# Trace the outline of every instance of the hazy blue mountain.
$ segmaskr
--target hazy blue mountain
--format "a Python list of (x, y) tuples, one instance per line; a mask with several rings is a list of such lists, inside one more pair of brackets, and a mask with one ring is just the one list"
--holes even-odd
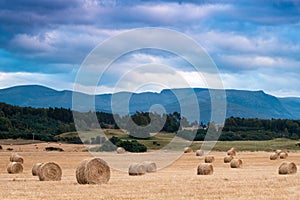
[(288, 111), (292, 114), (293, 118), (298, 119), (300, 119), (300, 98), (290, 97), (288, 98), (279, 98), (279, 100)]
[[(199, 88), (193, 89), (167, 89), (163, 90), (159, 93), (148, 92), (140, 93), (134, 93), (124, 92), (113, 94), (104, 94), (95, 96), (95, 106), (97, 111), (112, 112), (116, 112), (122, 114), (127, 113), (127, 107), (130, 113), (138, 111), (147, 111), (151, 108), (155, 111), (159, 110), (154, 105), (159, 105), (163, 106), (166, 112), (170, 113), (175, 111), (180, 112), (191, 119), (196, 112), (195, 107), (199, 105), (200, 111), (200, 116), (202, 121), (210, 121), (211, 109), (212, 101), (217, 104), (221, 102), (217, 95), (220, 90), (211, 90)], [(226, 117), (232, 116), (250, 118), (279, 118), (300, 119), (300, 98), (278, 98), (260, 91), (226, 90)], [(72, 108), (72, 91), (57, 91), (43, 86), (31, 85), (25, 86), (18, 86), (0, 90), (0, 102), (3, 102), (15, 105), (37, 107), (57, 107)], [(83, 97), (82, 103), (84, 106), (84, 97), (93, 97), (82, 93)], [(114, 110), (111, 107), (111, 102), (113, 102)], [(217, 113), (222, 111), (215, 110)], [(212, 93), (217, 94), (211, 96)]]
[[(255, 91), (249, 92), (251, 91), (231, 90), (226, 91), (227, 95), (228, 111), (227, 115), (237, 116), (244, 117), (249, 117), (254, 118), (252, 117), (263, 118), (296, 118), (291, 113), (279, 100), (279, 99), (274, 96), (267, 94), (262, 91)], [(300, 107), (300, 103), (298, 106)]]
[(70, 91), (57, 91), (43, 86), (35, 85), (27, 85), (23, 86), (17, 86), (0, 90), (0, 102), (4, 102), (9, 104), (21, 106), (42, 107), (59, 107), (70, 108), (72, 105), (72, 92)]

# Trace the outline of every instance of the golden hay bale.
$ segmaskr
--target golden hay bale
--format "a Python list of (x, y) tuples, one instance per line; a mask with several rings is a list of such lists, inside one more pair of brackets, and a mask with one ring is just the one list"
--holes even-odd
[(204, 160), (206, 164), (207, 163), (211, 163), (214, 162), (215, 159), (214, 156), (206, 156)]
[(204, 163), (202, 163), (198, 166), (197, 171), (197, 175), (209, 175), (213, 174), (213, 168), (212, 164)]
[(32, 175), (34, 176), (38, 176), (39, 170), (39, 169), (43, 163), (37, 163), (33, 165), (32, 170)]
[(204, 151), (202, 150), (197, 150), (196, 152), (196, 156), (203, 156), (204, 155)]
[(19, 162), (10, 162), (7, 168), (7, 172), (11, 174), (14, 174), (23, 172), (23, 165)]
[(117, 153), (122, 154), (120, 153), (125, 153), (126, 150), (122, 147), (118, 147), (116, 151)]
[(286, 159), (288, 157), (288, 153), (287, 152), (283, 152), (283, 150), (279, 155), (280, 159)]
[(132, 163), (129, 167), (128, 173), (130, 174), (128, 175), (134, 176), (138, 175), (142, 175), (146, 173), (146, 169), (144, 165), (142, 164), (136, 163)]
[(236, 156), (236, 149), (233, 147), (227, 151), (227, 155), (231, 156), (229, 155), (233, 156)]
[(293, 174), (297, 172), (297, 167), (295, 163), (291, 162), (283, 162), (280, 166), (278, 172), (280, 174)]
[(39, 168), (38, 172), (38, 176), (40, 181), (60, 181), (62, 176), (62, 171), (60, 167), (57, 163), (53, 162), (46, 162), (48, 163), (43, 163)]
[(99, 158), (89, 158), (84, 160), (78, 165), (78, 166), (76, 170), (76, 178), (78, 183), (81, 184), (99, 184), (106, 183), (109, 181), (110, 177), (110, 168), (107, 163), (103, 159)]
[(270, 156), (270, 160), (274, 160), (278, 159), (278, 155), (279, 156), (276, 152), (273, 152)]
[(184, 149), (184, 153), (189, 153), (193, 151), (190, 147), (185, 147)]
[(22, 164), (24, 163), (24, 158), (16, 153), (12, 153), (10, 157), (10, 162), (18, 162)]
[(232, 159), (233, 161), (234, 157), (232, 155), (228, 155), (224, 157), (224, 163), (230, 163)]
[(147, 173), (148, 171), (148, 173), (151, 172), (149, 173), (153, 172), (156, 172), (157, 171), (157, 167), (155, 162), (147, 161), (146, 161), (141, 164), (145, 167)]
[(240, 168), (242, 165), (242, 160), (240, 159), (233, 159), (232, 161), (231, 159), (230, 166), (232, 168)]
[(282, 151), (283, 150), (279, 150), (279, 149), (274, 152), (277, 153), (279, 155)]

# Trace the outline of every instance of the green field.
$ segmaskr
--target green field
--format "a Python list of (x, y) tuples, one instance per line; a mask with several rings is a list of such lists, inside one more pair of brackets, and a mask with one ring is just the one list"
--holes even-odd
[[(277, 149), (288, 150), (292, 150), (292, 151), (296, 150), (300, 150), (300, 146), (296, 145), (300, 142), (299, 140), (279, 139), (274, 139), (276, 140), (258, 141), (218, 141), (214, 147), (213, 146), (213, 150), (218, 151), (225, 151), (229, 149), (231, 147), (235, 147), (240, 151), (272, 151)], [(202, 144), (202, 142), (195, 142), (192, 144), (192, 148), (195, 149), (199, 148)]]
[[(232, 147), (236, 147), (240, 151), (272, 151), (278, 149), (295, 151), (300, 149), (300, 140), (294, 140), (286, 139), (282, 138), (282, 139), (269, 140), (263, 141), (219, 141), (214, 145), (212, 150), (219, 151), (225, 151)], [(138, 143), (139, 142), (147, 146), (148, 150), (155, 150), (160, 149), (169, 143), (175, 137), (175, 133), (158, 133), (147, 139), (138, 139)], [(98, 130), (82, 132), (84, 133), (81, 133), (87, 137), (91, 137), (99, 135), (99, 134), (107, 137), (108, 139), (115, 136), (123, 140), (133, 140), (128, 135), (121, 130), (111, 129), (104, 129), (102, 132)], [(0, 145), (15, 144), (24, 144), (37, 143), (42, 141), (25, 140), (21, 139), (12, 140), (14, 139), (4, 139), (0, 141)], [(62, 133), (59, 137), (63, 138), (72, 137), (79, 137), (77, 132)], [(201, 148), (203, 142), (201, 141), (196, 141), (191, 144), (191, 148), (194, 150)], [(202, 148), (207, 150), (213, 142), (207, 142)], [(182, 144), (181, 146), (178, 148), (182, 148)], [(176, 147), (173, 148), (176, 149)]]
[[(277, 149), (292, 150), (300, 150), (300, 146), (296, 145), (299, 143), (300, 145), (300, 140), (292, 140), (282, 138), (284, 139), (280, 139), (261, 141), (218, 141), (214, 146), (212, 150), (219, 151), (225, 151), (234, 146), (240, 151), (272, 151)], [(175, 133), (158, 133), (147, 139), (138, 139), (138, 143), (139, 142), (146, 145), (149, 150), (155, 150), (160, 149), (166, 145), (170, 143), (171, 140), (175, 137)], [(115, 136), (123, 140), (133, 140), (128, 135), (121, 130), (111, 129), (104, 129), (101, 134), (105, 135), (108, 138)], [(195, 150), (198, 149), (202, 146), (203, 142), (201, 141), (196, 141), (191, 144), (191, 148)], [(79, 136), (75, 131), (71, 133), (65, 133), (59, 136), (61, 137), (70, 137)], [(98, 129), (93, 131), (87, 131), (83, 133), (90, 136), (95, 135), (99, 135), (100, 133)], [(202, 148), (206, 149), (211, 146), (212, 142), (206, 142), (204, 147)]]

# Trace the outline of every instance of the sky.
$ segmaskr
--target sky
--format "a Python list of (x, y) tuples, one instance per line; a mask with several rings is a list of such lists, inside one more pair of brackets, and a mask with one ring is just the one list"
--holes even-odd
[[(216, 65), (225, 89), (263, 90), (267, 93), (281, 97), (293, 96), (300, 97), (300, 1), (294, 0), (210, 0), (187, 1), (157, 0), (70, 0), (66, 1), (56, 0), (46, 0), (42, 1), (30, 0), (1, 0), (0, 5), (0, 89), (18, 85), (33, 84), (43, 85), (59, 90), (72, 90), (82, 64), (93, 49), (105, 41), (131, 30), (147, 27), (155, 27), (173, 30), (186, 35), (202, 46)], [(186, 80), (191, 87), (208, 87), (204, 79), (198, 75), (186, 61), (176, 55), (156, 49), (134, 51), (122, 56), (113, 62), (98, 84), (97, 93), (108, 93), (120, 91), (157, 91), (169, 87), (185, 87), (175, 81), (180, 77)], [(159, 80), (168, 80), (169, 85)], [(209, 77), (209, 73), (201, 75)], [(135, 41), (125, 41), (129, 44)]]

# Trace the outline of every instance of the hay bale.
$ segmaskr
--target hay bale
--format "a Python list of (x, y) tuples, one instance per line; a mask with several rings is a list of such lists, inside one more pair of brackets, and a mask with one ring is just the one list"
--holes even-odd
[(7, 168), (7, 172), (11, 174), (22, 173), (23, 171), (23, 165), (19, 162), (10, 162)]
[(214, 162), (215, 159), (214, 156), (206, 156), (204, 160), (206, 164), (207, 163), (211, 163)]
[(152, 172), (156, 172), (157, 171), (157, 167), (155, 162), (150, 161), (146, 161), (141, 164), (145, 167), (146, 171), (146, 172), (151, 173)]
[(184, 149), (184, 153), (191, 153), (193, 150), (189, 147), (185, 147)]
[(280, 174), (293, 174), (297, 172), (297, 167), (295, 163), (291, 162), (283, 162), (280, 166), (278, 172)]
[(278, 155), (283, 151), (281, 150), (277, 149), (279, 150), (275, 150), (275, 153), (279, 154)]
[(234, 157), (232, 155), (228, 155), (224, 157), (224, 163), (230, 163), (232, 159), (233, 161)]
[(24, 158), (16, 153), (12, 153), (10, 157), (10, 162), (18, 162), (22, 164), (24, 163)]
[(204, 151), (202, 150), (197, 150), (196, 152), (196, 156), (203, 156), (204, 155)]
[(274, 160), (278, 159), (278, 155), (279, 157), (278, 153), (274, 152), (270, 155), (270, 160)]
[(126, 150), (122, 147), (118, 147), (116, 151), (117, 153), (122, 154), (120, 153), (125, 153)]
[(99, 184), (106, 183), (109, 181), (110, 177), (110, 168), (106, 162), (100, 158), (90, 158), (83, 160), (78, 166), (76, 170), (76, 178), (78, 183), (81, 184)]
[(48, 163), (43, 163), (39, 168), (38, 172), (38, 176), (40, 181), (60, 181), (62, 176), (62, 171), (60, 167), (57, 163), (53, 162), (46, 162)]
[(233, 147), (227, 151), (227, 155), (232, 156), (236, 156), (236, 149)]
[(212, 164), (204, 163), (202, 163), (198, 166), (197, 171), (197, 175), (209, 175), (213, 174), (213, 168)]
[(40, 166), (44, 163), (37, 163), (33, 165), (32, 170), (32, 175), (34, 176), (38, 176)]
[(132, 163), (129, 167), (128, 174), (129, 172), (129, 175), (133, 176), (142, 175), (146, 173), (146, 169), (144, 165), (137, 163)]
[(286, 159), (288, 157), (288, 153), (283, 151), (279, 154), (280, 159)]
[(242, 165), (242, 160), (240, 159), (233, 159), (232, 161), (231, 159), (230, 166), (232, 168), (240, 168)]

